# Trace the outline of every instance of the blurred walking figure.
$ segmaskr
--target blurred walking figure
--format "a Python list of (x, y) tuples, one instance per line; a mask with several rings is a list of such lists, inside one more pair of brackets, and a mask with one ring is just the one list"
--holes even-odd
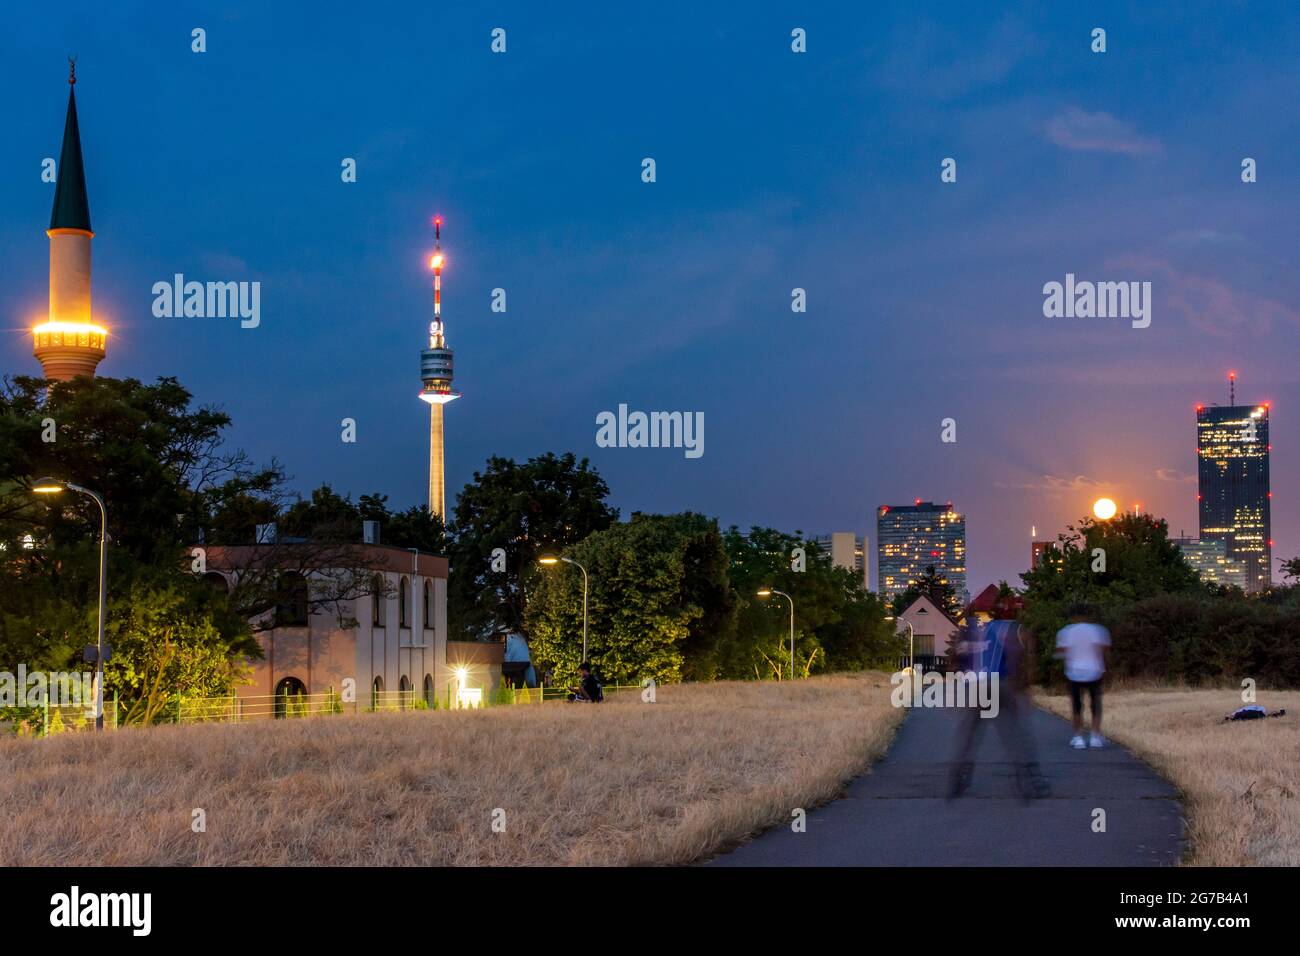
[(971, 786), (974, 768), (973, 758), (984, 724), (995, 724), (1004, 748), (1014, 765), (1017, 791), (1025, 800), (1048, 797), (1050, 788), (1039, 767), (1028, 721), (1029, 648), (1030, 634), (1009, 618), (1011, 612), (1004, 608), (994, 612), (1001, 616), (981, 627), (971, 616), (966, 618), (954, 643), (959, 678), (963, 672), (974, 672), (980, 681), (988, 680), (996, 708), (996, 717), (982, 717), (980, 706), (969, 702), (961, 720), (956, 749), (951, 767), (948, 794), (950, 799), (961, 795)]
[[(1061, 629), (1056, 635), (1056, 656), (1065, 660), (1065, 675), (1069, 684), (1072, 709), (1073, 736), (1069, 744), (1076, 749), (1104, 746), (1104, 739), (1100, 732), (1102, 712), (1102, 680), (1106, 667), (1106, 654), (1111, 642), (1108, 630), (1096, 622), (1097, 614), (1092, 605), (1076, 604), (1069, 612), (1071, 623)], [(1091, 732), (1086, 742), (1083, 733), (1083, 694), (1088, 693), (1091, 718)]]

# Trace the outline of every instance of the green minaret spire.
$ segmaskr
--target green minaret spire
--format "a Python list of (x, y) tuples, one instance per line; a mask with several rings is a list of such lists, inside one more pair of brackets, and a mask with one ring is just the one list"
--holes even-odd
[(50, 229), (77, 229), (92, 232), (91, 227), (75, 99), (75, 60), (70, 58), (70, 90), (63, 141), (57, 173), (56, 188), (51, 220)]

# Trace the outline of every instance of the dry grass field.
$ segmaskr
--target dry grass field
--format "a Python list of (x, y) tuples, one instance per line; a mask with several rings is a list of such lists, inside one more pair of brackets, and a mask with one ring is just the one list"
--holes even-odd
[[(1258, 702), (1270, 710), (1287, 709), (1283, 718), (1223, 723), (1223, 716), (1242, 706), (1238, 689), (1214, 690), (1130, 687), (1107, 692), (1103, 705), (1103, 732), (1141, 757), (1184, 791), (1191, 851), (1184, 863), (1207, 866), (1300, 866), (1300, 691), (1260, 692)], [(1039, 702), (1052, 711), (1069, 717), (1068, 696), (1038, 696)]]
[[(758, 830), (790, 820), (792, 807), (811, 807), (830, 798), (885, 751), (904, 712), (891, 706), (886, 674), (820, 677), (794, 683), (730, 683), (661, 687), (652, 706), (630, 692), (599, 706), (553, 703), (457, 712), (427, 711), (227, 724), (175, 726), (0, 741), (0, 865), (615, 865), (682, 864), (710, 855)], [(206, 832), (191, 832), (194, 809), (206, 811)], [(504, 811), (505, 832), (493, 832), (494, 810)]]

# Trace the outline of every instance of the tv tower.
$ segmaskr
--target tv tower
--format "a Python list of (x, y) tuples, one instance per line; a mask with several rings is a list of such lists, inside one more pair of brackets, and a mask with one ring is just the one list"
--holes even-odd
[(430, 405), (429, 511), (446, 520), (445, 487), (444, 405), (461, 396), (452, 390), (453, 372), (453, 352), (446, 344), (445, 333), (440, 307), (441, 273), (445, 261), (440, 245), (441, 216), (436, 216), (433, 221), (435, 228), (435, 249), (429, 263), (434, 273), (434, 317), (429, 329), (429, 344), (421, 353), (421, 374), (424, 386), (419, 397)]

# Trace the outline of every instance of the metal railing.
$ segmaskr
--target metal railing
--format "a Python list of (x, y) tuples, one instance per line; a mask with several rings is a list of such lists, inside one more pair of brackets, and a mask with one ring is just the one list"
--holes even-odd
[[(26, 708), (0, 720), (0, 727), (15, 734), (46, 737), (71, 732), (95, 731), (94, 707), (83, 704), (51, 705), (47, 699), (40, 707)], [(104, 702), (104, 726), (106, 730), (116, 730), (118, 726), (118, 706), (115, 698)]]
[[(234, 722), (257, 719), (311, 717), (328, 715), (429, 710), (470, 709), (470, 705), (457, 704), (450, 692), (427, 700), (421, 690), (373, 691), (369, 694), (358, 693), (359, 700), (345, 701), (339, 692), (332, 688), (325, 692), (310, 694), (242, 695), (233, 694), (217, 697), (182, 697), (177, 699), (177, 723)], [(512, 688), (504, 684), (494, 692), (485, 692), (477, 707), (513, 706), (567, 700), (571, 694), (567, 687)], [(640, 685), (611, 684), (602, 688), (607, 699), (611, 695), (640, 689)]]

